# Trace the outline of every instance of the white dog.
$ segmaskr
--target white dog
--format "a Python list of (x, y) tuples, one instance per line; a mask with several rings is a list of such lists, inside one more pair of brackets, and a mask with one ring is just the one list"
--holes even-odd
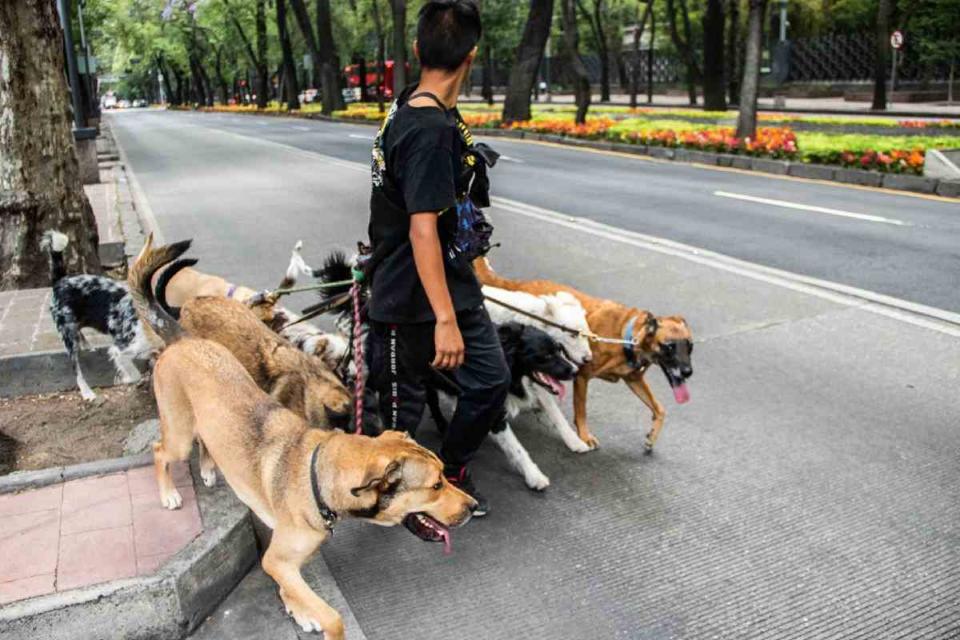
[[(561, 344), (568, 359), (578, 368), (591, 360), (591, 351), (587, 335), (589, 331), (584, 308), (574, 296), (565, 292), (538, 296), (522, 292), (515, 292), (484, 285), (483, 292), (487, 299), (486, 308), (493, 322), (500, 325), (509, 322), (531, 325), (545, 331)], [(537, 385), (531, 385), (531, 392), (524, 400), (509, 395), (506, 408), (509, 416), (514, 417), (526, 409), (544, 413), (560, 437), (570, 450), (581, 454), (591, 450), (577, 435), (558, 406), (557, 401), (560, 397)], [(575, 334), (541, 322), (496, 303), (500, 301), (534, 316), (552, 321), (579, 333)], [(502, 443), (503, 451), (522, 449), (520, 443)], [(506, 434), (512, 438), (511, 431)], [(523, 452), (529, 460), (529, 455)]]

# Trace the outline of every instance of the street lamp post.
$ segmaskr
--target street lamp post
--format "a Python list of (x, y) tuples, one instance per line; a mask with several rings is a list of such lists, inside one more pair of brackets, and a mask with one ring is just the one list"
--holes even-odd
[(94, 84), (93, 67), (91, 59), (91, 51), (85, 33), (83, 10), (87, 0), (78, 0), (78, 18), (81, 42), (81, 47), (84, 52), (84, 73), (86, 80), (86, 92), (88, 99), (88, 106), (93, 108), (93, 115), (97, 115), (95, 105), (95, 97), (96, 88)]
[(79, 77), (72, 36), (70, 13), (70, 0), (58, 0), (58, 6), (62, 28), (64, 35), (64, 44), (68, 75), (71, 88), (71, 95), (74, 113), (74, 121), (76, 129), (85, 129), (86, 119), (79, 90), (80, 86)]

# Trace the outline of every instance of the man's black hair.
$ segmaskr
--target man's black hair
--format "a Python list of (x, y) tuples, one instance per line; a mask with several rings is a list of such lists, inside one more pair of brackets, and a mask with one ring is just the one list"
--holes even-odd
[(417, 41), (421, 66), (427, 68), (438, 68), (452, 71), (458, 68), (477, 44), (482, 34), (482, 28), (479, 10), (474, 0), (429, 0), (420, 10), (417, 31)]

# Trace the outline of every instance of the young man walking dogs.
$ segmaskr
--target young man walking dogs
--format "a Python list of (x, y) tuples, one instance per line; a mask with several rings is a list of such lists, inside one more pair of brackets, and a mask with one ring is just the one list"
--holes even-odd
[(475, 498), (480, 506), (473, 516), (486, 514), (487, 504), (477, 492), (466, 467), (495, 422), (502, 419), (510, 376), (496, 331), (484, 308), (481, 289), (469, 261), (485, 250), (490, 230), (476, 206), (488, 205), (486, 166), (497, 158), (487, 147), (475, 145), (456, 108), (457, 97), (471, 67), (482, 28), (477, 5), (471, 0), (436, 0), (427, 2), (420, 12), (414, 51), (422, 67), (420, 83), (404, 91), (394, 103), (375, 141), (369, 234), (373, 251), (365, 269), (371, 280), (371, 300), (368, 311), (371, 328), (367, 353), (370, 388), (379, 395), (380, 413), (386, 428), (416, 431), (424, 406), (423, 382), (438, 374), (433, 368), (452, 378), (462, 390), (440, 452), (448, 479)]

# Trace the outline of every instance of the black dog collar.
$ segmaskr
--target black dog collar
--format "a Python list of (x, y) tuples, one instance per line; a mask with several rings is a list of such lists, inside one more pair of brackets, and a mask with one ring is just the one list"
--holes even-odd
[[(623, 335), (624, 343), (623, 349), (628, 365), (635, 369), (643, 369), (649, 366), (653, 360), (643, 355), (638, 355), (636, 347), (638, 343), (634, 338), (634, 325), (639, 317), (635, 316), (628, 321)], [(656, 317), (649, 313), (644, 322), (645, 335), (651, 333), (655, 333), (657, 329), (657, 324)]]
[(318, 456), (321, 445), (318, 445), (313, 452), (310, 464), (310, 477), (313, 496), (317, 507), (326, 528), (332, 532), (335, 525), (338, 519), (338, 515), (322, 499), (317, 478), (317, 468), (316, 468)]

